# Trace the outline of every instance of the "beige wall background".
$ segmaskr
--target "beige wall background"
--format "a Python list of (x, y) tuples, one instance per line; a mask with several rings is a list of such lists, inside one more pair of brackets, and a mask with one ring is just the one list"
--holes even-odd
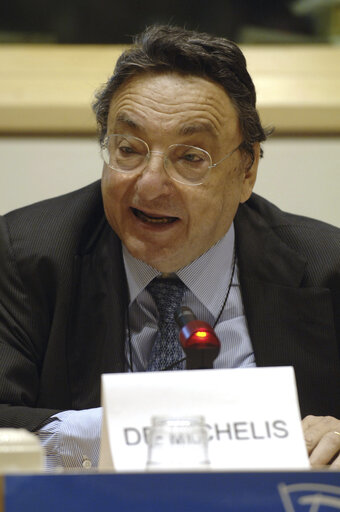
[[(340, 137), (303, 137), (278, 137), (269, 139), (264, 145), (264, 157), (261, 161), (255, 191), (273, 202), (285, 210), (316, 218), (340, 227)], [(0, 142), (0, 213), (3, 214), (13, 209), (47, 198), (62, 194), (84, 186), (100, 178), (102, 165), (97, 142), (94, 137), (77, 138), (69, 137), (1, 137)]]
[[(95, 136), (95, 122), (90, 106), (95, 89), (108, 78), (123, 47), (116, 46), (18, 45), (0, 45), (0, 213), (81, 187), (99, 178), (102, 165)], [(255, 191), (263, 195), (285, 210), (313, 217), (340, 226), (340, 66), (340, 47), (328, 45), (282, 45), (256, 45), (242, 47), (257, 90), (258, 106), (263, 124), (276, 126), (275, 136), (264, 144), (265, 156), (261, 162)]]

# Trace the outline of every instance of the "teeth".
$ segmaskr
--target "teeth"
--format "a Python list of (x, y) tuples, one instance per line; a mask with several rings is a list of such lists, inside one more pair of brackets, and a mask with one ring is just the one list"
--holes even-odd
[(145, 222), (157, 224), (166, 224), (174, 222), (178, 218), (174, 217), (152, 217), (147, 215), (143, 212), (137, 209), (133, 209), (133, 211), (136, 216), (140, 219)]

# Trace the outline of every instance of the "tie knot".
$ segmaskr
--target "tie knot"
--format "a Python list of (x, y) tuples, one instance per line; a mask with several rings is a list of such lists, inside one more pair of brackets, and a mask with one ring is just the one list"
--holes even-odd
[(155, 302), (161, 319), (166, 322), (173, 322), (176, 309), (180, 306), (186, 285), (179, 279), (177, 278), (155, 278), (147, 287)]

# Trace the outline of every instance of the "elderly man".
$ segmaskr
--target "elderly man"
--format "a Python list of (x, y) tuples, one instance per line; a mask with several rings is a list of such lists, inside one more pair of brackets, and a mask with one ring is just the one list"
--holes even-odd
[(336, 227), (285, 213), (252, 192), (265, 133), (255, 107), (255, 90), (240, 49), (230, 41), (173, 27), (150, 27), (138, 38), (134, 47), (121, 55), (113, 75), (97, 96), (94, 108), (99, 126), (101, 150), (104, 161), (102, 181), (78, 191), (13, 212), (1, 219), (0, 259), (1, 267), (0, 352), (1, 426), (25, 427), (37, 433), (47, 449), (49, 467), (92, 465), (97, 463), (101, 420), (100, 399), (100, 374), (109, 372), (146, 371), (183, 368), (183, 356), (173, 324), (160, 328), (163, 302), (189, 305), (198, 317), (214, 325), (223, 347), (214, 364), (215, 368), (279, 365), (295, 366), (304, 429), (312, 465), (340, 464), (340, 397), (339, 388), (340, 232)]

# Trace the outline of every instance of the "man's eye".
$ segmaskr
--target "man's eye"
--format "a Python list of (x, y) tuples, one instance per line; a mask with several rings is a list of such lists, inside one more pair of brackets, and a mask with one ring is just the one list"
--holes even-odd
[(202, 159), (201, 155), (200, 155), (193, 153), (189, 153), (182, 156), (183, 159), (189, 162), (195, 163), (196, 162), (200, 162)]
[(127, 155), (136, 153), (136, 152), (132, 147), (128, 146), (121, 146), (120, 145), (119, 150), (122, 154)]

